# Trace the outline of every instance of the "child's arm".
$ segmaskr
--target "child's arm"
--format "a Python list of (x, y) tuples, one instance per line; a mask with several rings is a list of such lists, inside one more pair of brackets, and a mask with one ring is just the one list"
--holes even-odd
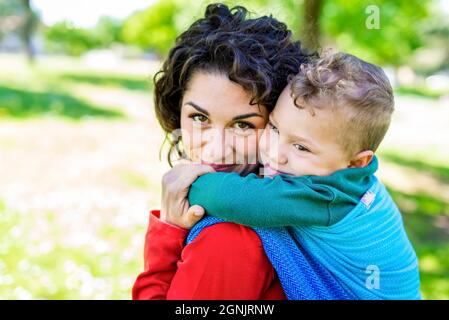
[(353, 205), (353, 201), (335, 188), (322, 184), (312, 182), (310, 177), (296, 177), (284, 175), (276, 176), (272, 179), (268, 178), (261, 179), (254, 174), (243, 177), (235, 173), (210, 173), (200, 177), (192, 184), (189, 194), (190, 205), (200, 205), (206, 210), (208, 214), (241, 224), (256, 227), (266, 227), (310, 225), (328, 226), (338, 221), (347, 214), (349, 205)]

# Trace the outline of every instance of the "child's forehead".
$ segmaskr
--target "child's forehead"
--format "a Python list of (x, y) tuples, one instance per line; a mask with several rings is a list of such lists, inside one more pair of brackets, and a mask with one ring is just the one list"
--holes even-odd
[(307, 117), (320, 119), (322, 121), (330, 121), (332, 117), (336, 117), (338, 116), (333, 114), (337, 112), (336, 108), (333, 107), (332, 102), (325, 98), (319, 98), (308, 100), (303, 100), (300, 98), (295, 99), (294, 97), (290, 95), (289, 90), (284, 90), (280, 96), (278, 100), (272, 113), (275, 114), (283, 114), (283, 116), (292, 119), (296, 117), (300, 117), (302, 118)]
[(271, 121), (275, 123), (278, 127), (282, 128), (284, 132), (290, 136), (312, 140), (330, 140), (334, 141), (339, 135), (339, 131), (341, 130), (342, 116), (339, 112), (335, 112), (332, 108), (315, 108), (313, 113), (310, 112), (312, 106), (304, 105), (303, 109), (295, 105), (294, 100), (291, 96), (284, 95), (278, 102), (270, 116)]

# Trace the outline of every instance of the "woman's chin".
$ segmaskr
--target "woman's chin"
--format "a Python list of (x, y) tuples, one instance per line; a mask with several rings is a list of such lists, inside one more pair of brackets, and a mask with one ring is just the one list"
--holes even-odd
[(242, 165), (237, 165), (237, 168), (233, 171), (239, 173), (240, 175), (245, 176), (251, 173), (259, 174), (260, 165), (258, 164), (240, 164)]
[(227, 173), (233, 172), (237, 173), (243, 176), (244, 176), (250, 173), (257, 173), (259, 166), (258, 164), (225, 164), (227, 165), (221, 164), (208, 164), (217, 172), (229, 172)]

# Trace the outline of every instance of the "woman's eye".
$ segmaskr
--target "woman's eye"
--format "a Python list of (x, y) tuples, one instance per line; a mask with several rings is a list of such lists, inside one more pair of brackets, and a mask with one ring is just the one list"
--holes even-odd
[(193, 119), (193, 121), (197, 122), (201, 122), (202, 123), (207, 121), (207, 117), (201, 114), (195, 114), (188, 116)]
[(305, 152), (309, 152), (311, 151), (302, 145), (300, 144), (294, 144), (294, 146), (297, 150)]
[(254, 128), (254, 126), (248, 123), (244, 122), (237, 122), (234, 124), (234, 128), (240, 130), (244, 131), (249, 129)]

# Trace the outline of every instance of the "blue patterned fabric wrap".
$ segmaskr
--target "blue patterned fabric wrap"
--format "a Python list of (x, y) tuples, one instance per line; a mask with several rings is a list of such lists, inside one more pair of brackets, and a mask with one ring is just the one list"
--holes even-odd
[[(358, 205), (343, 220), (329, 227), (294, 227), (272, 228), (253, 228), (260, 238), (267, 256), (277, 273), (287, 299), (292, 300), (336, 300), (359, 299), (420, 299), (418, 261), (415, 253), (405, 233), (400, 212), (382, 184), (377, 179), (373, 186), (366, 193)], [(203, 229), (214, 224), (227, 222), (223, 219), (206, 216), (192, 228), (186, 240), (186, 244), (191, 243)]]
[(309, 227), (293, 227), (293, 234), (298, 243), (323, 266), (333, 274), (336, 280), (344, 286), (348, 291), (359, 299), (384, 299), (407, 300), (421, 299), (420, 288), (420, 280), (417, 256), (408, 238), (404, 228), (402, 217), (396, 205), (382, 183), (375, 178), (375, 183), (365, 194), (357, 206), (344, 218), (332, 226), (324, 227), (317, 226)]

